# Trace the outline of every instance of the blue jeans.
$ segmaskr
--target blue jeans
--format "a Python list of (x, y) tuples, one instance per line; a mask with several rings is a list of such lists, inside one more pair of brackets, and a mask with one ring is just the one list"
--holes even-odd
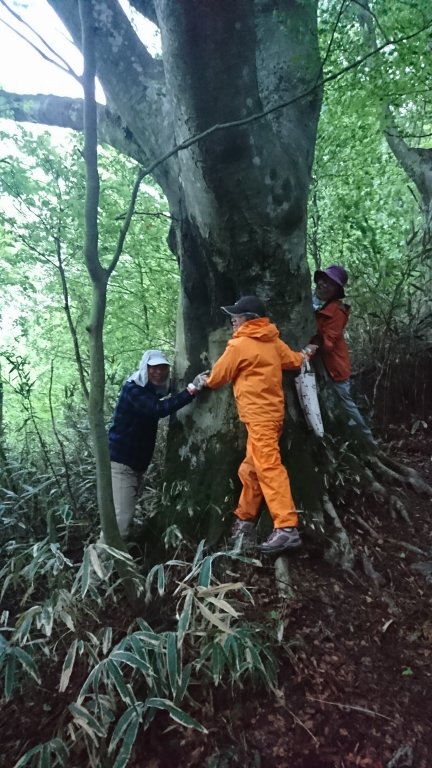
[(333, 384), (339, 396), (343, 402), (345, 408), (350, 418), (349, 424), (350, 423), (354, 422), (360, 429), (364, 436), (368, 441), (375, 442), (371, 431), (364, 420), (351, 396), (350, 384), (350, 380), (347, 379), (343, 381), (333, 381)]

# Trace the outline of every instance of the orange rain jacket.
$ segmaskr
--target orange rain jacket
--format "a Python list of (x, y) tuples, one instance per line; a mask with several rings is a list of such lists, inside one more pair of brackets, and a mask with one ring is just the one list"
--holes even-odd
[(284, 417), (284, 399), (282, 385), (282, 369), (295, 369), (300, 368), (303, 358), (302, 352), (295, 352), (279, 338), (279, 332), (275, 325), (270, 322), (268, 317), (249, 320), (242, 325), (228, 342), (226, 350), (214, 365), (207, 381), (207, 387), (216, 388), (233, 380), (234, 394), (240, 420), (244, 422), (273, 421), (282, 422)]
[(349, 378), (351, 371), (349, 352), (343, 333), (349, 319), (350, 307), (339, 300), (333, 300), (315, 312), (318, 333), (311, 341), (319, 345), (318, 353), (323, 361), (331, 378), (336, 381), (343, 381)]

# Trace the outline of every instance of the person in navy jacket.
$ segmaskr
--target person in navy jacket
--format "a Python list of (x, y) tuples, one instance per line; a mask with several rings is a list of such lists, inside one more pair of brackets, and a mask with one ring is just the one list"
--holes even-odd
[(122, 538), (126, 538), (135, 510), (139, 480), (150, 464), (154, 451), (159, 419), (170, 415), (192, 402), (195, 396), (202, 388), (204, 382), (201, 373), (182, 391), (176, 394), (170, 394), (170, 365), (164, 354), (158, 350), (147, 350), (142, 357), (139, 368), (125, 382), (120, 393), (109, 431), (109, 445), (114, 503), (117, 521)]

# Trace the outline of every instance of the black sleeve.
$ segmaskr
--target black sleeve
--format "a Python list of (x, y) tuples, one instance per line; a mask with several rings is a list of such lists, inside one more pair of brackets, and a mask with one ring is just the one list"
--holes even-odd
[(145, 389), (140, 389), (139, 387), (135, 387), (126, 393), (126, 398), (134, 408), (142, 414), (155, 417), (159, 419), (169, 416), (191, 402), (194, 398), (187, 389), (163, 399), (160, 399), (157, 394)]

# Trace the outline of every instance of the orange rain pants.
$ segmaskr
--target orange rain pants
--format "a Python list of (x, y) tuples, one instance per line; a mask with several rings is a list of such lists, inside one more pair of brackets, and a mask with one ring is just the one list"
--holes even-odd
[(258, 513), (263, 497), (273, 520), (274, 528), (295, 527), (298, 521), (294, 502), (291, 493), (289, 478), (286, 470), (281, 461), (279, 445), (279, 440), (282, 430), (282, 423), (271, 422), (245, 423), (248, 433), (246, 456), (239, 468), (238, 475), (242, 483), (243, 487), (235, 514), (242, 520), (254, 520)]

